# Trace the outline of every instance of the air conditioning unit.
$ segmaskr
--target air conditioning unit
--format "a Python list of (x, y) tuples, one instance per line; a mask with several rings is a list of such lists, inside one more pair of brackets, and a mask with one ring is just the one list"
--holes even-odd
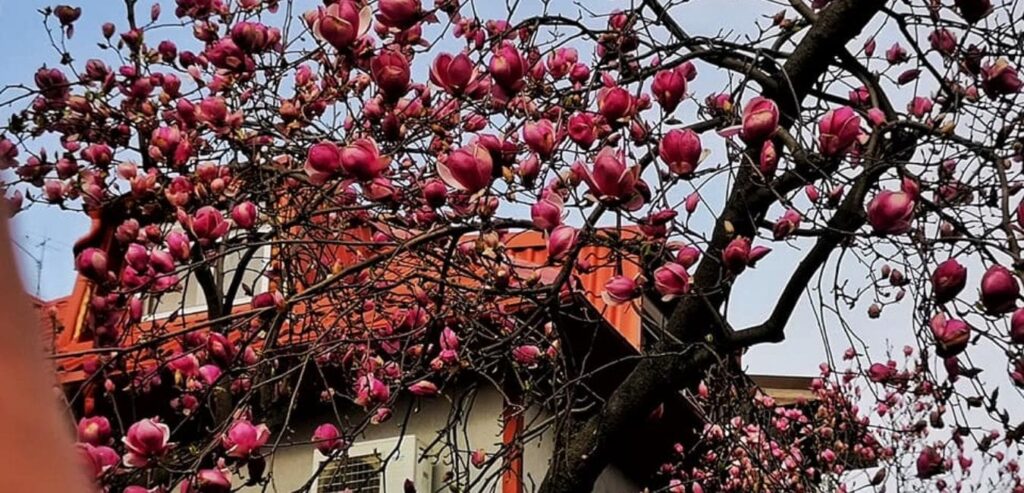
[(422, 447), (414, 434), (400, 437), (357, 442), (350, 447), (345, 455), (337, 456), (321, 469), (322, 463), (329, 458), (318, 451), (314, 449), (313, 474), (317, 475), (311, 490), (315, 493), (403, 493), (406, 480), (412, 480), (418, 493), (428, 493), (432, 491), (431, 479), (432, 465), (429, 461), (420, 462), (419, 457)]

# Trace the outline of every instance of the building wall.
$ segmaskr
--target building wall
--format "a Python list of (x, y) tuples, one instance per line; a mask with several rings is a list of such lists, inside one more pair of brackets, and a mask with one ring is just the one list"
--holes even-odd
[[(428, 464), (432, 469), (432, 491), (448, 491), (444, 484), (444, 476), (449, 473), (476, 478), (480, 475), (490, 478), (488, 483), (477, 483), (469, 492), (502, 492), (501, 477), (494, 473), (501, 464), (484, 473), (468, 464), (470, 451), (480, 448), (490, 453), (497, 452), (502, 442), (502, 396), (493, 388), (480, 388), (471, 403), (453, 404), (461, 401), (461, 392), (447, 393), (436, 398), (399, 402), (393, 418), (382, 425), (369, 425), (360, 440), (374, 440), (392, 438), (402, 435), (415, 435), (420, 444), (427, 448), (419, 465)], [(333, 420), (325, 416), (293, 424), (291, 433), (283, 437), (281, 446), (268, 462), (268, 471), (272, 471), (274, 479), (266, 491), (277, 492), (292, 492), (300, 488), (310, 479), (314, 466), (314, 448), (308, 443), (315, 427), (321, 423)], [(533, 440), (523, 448), (523, 492), (532, 492), (538, 487), (546, 471), (553, 446), (552, 441), (543, 436), (538, 440)], [(641, 489), (621, 474), (614, 466), (610, 466), (599, 479), (594, 491), (600, 493), (636, 492)], [(449, 456), (438, 457), (441, 447), (429, 447), (437, 438), (437, 432), (466, 412), (469, 418), (457, 420), (462, 424), (455, 427), (455, 432), (440, 441), (457, 444), (461, 453), (457, 459)], [(247, 487), (240, 490), (246, 493), (263, 492), (262, 487)], [(403, 420), (407, 408), (411, 404), (416, 405), (407, 420)], [(544, 420), (526, 418), (525, 427)], [(234, 484), (241, 484), (242, 480), (238, 478)]]

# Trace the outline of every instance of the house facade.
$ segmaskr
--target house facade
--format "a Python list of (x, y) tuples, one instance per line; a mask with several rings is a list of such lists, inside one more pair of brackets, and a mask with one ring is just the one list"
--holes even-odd
[[(378, 424), (360, 423), (344, 454), (326, 457), (311, 440), (315, 427), (324, 422), (357, 423), (366, 410), (356, 406), (341, 406), (332, 411), (303, 412), (304, 406), (294, 406), (273, 437), (274, 453), (266, 458), (269, 482), (245, 486), (241, 491), (298, 491), (367, 493), (405, 491), (406, 480), (412, 480), (417, 491), (444, 491), (452, 481), (470, 485), (469, 491), (515, 493), (535, 490), (549, 467), (558, 437), (545, 427), (554, 410), (519, 406), (508, 391), (485, 379), (467, 377), (445, 387), (441, 395), (426, 399), (404, 394), (394, 403), (395, 417)], [(630, 358), (640, 354), (646, 325), (659, 318), (655, 305), (647, 299), (612, 307), (600, 296), (608, 280), (615, 275), (635, 276), (639, 269), (632, 263), (602, 261), (613, 253), (600, 246), (585, 246), (579, 259), (594, 266), (575, 275), (571, 292), (563, 293), (560, 311), (580, 324), (579, 340), (567, 341), (567, 351), (580, 352), (581, 373), (591, 374), (593, 392), (608, 393), (629, 373)], [(75, 412), (88, 415), (101, 405), (99, 383), (92, 378), (96, 364), (95, 337), (89, 322), (94, 286), (84, 278), (78, 278), (72, 295), (58, 300), (36, 303), (57, 368), (58, 379), (68, 393), (83, 397)], [(665, 403), (660, 418), (642, 425), (600, 477), (594, 492), (639, 491), (657, 470), (658, 460), (676, 441), (685, 441), (700, 418), (682, 393), (675, 401)], [(125, 346), (138, 341), (154, 341), (154, 351), (169, 353), (179, 350), (176, 334), (206, 321), (204, 299), (186, 277), (179, 291), (148, 304), (142, 322), (123, 336)], [(504, 252), (524, 271), (544, 282), (547, 259), (546, 243), (540, 233), (510, 232), (503, 242)], [(243, 276), (249, 293), (265, 291), (270, 282), (263, 274), (274, 256), (270, 248), (256, 254)], [(798, 400), (809, 396), (807, 379), (767, 379), (763, 390), (782, 399)], [(288, 327), (279, 344), (304, 344), (304, 327)], [(358, 262), (363, 253), (355, 249), (333, 252), (341, 265)], [(133, 361), (126, 371), (155, 372), (162, 370), (145, 361)], [(241, 314), (250, 309), (251, 295), (241, 295), (232, 310)], [(226, 254), (215, 268), (230, 274), (238, 265)], [(398, 277), (425, 267), (414, 262), (395, 268)], [(100, 243), (109, 243), (109, 233), (98, 233)], [(241, 485), (248, 481), (243, 472), (233, 483)], [(372, 231), (357, 233), (368, 240)], [(233, 343), (241, 336), (229, 334)]]

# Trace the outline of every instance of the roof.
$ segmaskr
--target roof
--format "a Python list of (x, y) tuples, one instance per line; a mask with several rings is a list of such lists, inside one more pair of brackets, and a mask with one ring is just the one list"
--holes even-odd
[[(59, 380), (66, 383), (85, 380), (84, 365), (95, 358), (93, 342), (85, 326), (93, 285), (79, 275), (72, 295), (49, 301), (35, 300), (41, 319), (48, 348), (61, 357), (57, 358)], [(610, 247), (588, 245), (581, 250), (579, 259), (591, 267), (574, 272), (573, 290), (577, 294), (567, 301), (586, 303), (590, 311), (597, 313), (633, 347), (640, 346), (640, 317), (636, 303), (609, 307), (600, 296), (608, 280), (617, 275), (635, 276), (640, 270), (633, 262), (619, 261)], [(511, 231), (502, 238), (502, 248), (507, 261), (500, 266), (511, 267), (511, 279), (549, 284), (560, 270), (560, 266), (548, 265), (546, 239), (541, 233), (534, 231)], [(410, 284), (403, 281), (413, 276), (421, 276), (437, 266), (428, 259), (409, 254), (390, 257), (381, 272), (380, 282), (395, 281), (391, 294), (395, 296), (412, 296)], [(175, 320), (143, 321), (127, 335), (121, 346), (135, 343), (156, 333), (155, 329), (159, 324), (161, 334), (166, 335), (205, 322), (205, 313), (178, 316)], [(495, 266), (482, 259), (468, 266), (458, 265), (465, 272), (440, 272), (459, 281), (455, 284), (469, 289), (480, 288), (478, 279), (485, 279)], [(331, 250), (331, 254), (344, 266), (355, 265), (369, 256), (381, 254), (379, 247), (372, 250), (364, 246)], [(337, 314), (331, 314), (330, 304), (324, 304), (325, 316), (319, 318), (318, 323), (343, 323)], [(303, 327), (287, 327), (282, 336), (295, 343), (296, 336), (304, 332)], [(371, 240), (372, 230), (361, 228), (353, 234), (363, 240)], [(177, 349), (170, 337), (162, 337), (168, 341), (160, 347), (164, 352)], [(243, 313), (250, 310), (250, 305), (242, 304), (233, 308), (233, 313)], [(459, 238), (460, 243), (477, 241), (478, 235), (467, 235)], [(501, 303), (510, 310), (516, 306), (516, 300), (508, 298)], [(624, 236), (637, 235), (636, 230), (627, 229), (620, 233)], [(369, 323), (386, 322), (378, 319)]]

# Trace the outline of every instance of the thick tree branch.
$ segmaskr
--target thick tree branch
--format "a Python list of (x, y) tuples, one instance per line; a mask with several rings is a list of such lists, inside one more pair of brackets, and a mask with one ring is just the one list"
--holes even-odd
[[(611, 396), (599, 413), (588, 419), (568, 441), (565, 454), (554, 460), (540, 489), (543, 493), (589, 491), (608, 462), (610, 445), (622, 438), (632, 424), (637, 422), (652, 409), (668, 389), (678, 389), (697, 379), (714, 360), (709, 350), (695, 349), (691, 357), (644, 359)], [(666, 350), (673, 339), (696, 341), (711, 328), (711, 308), (720, 306), (728, 295), (728, 288), (720, 285), (724, 274), (718, 261), (719, 253), (736, 234), (752, 236), (758, 220), (774, 200), (762, 194), (752, 202), (750, 198), (761, 186), (754, 180), (752, 167), (743, 165), (737, 174), (736, 184), (716, 225), (711, 242), (694, 276), (694, 296), (686, 299), (675, 309), (668, 323), (668, 331), (676, 337), (663, 339), (655, 350)], [(837, 0), (820, 13), (817, 23), (810, 28), (785, 64), (778, 85), (786, 90), (766, 91), (766, 95), (776, 100), (783, 114), (781, 126), (788, 129), (798, 118), (801, 102), (828, 68), (833, 59), (885, 4), (884, 0)], [(706, 307), (699, 297), (709, 297), (711, 307)], [(661, 6), (657, 0), (647, 0), (646, 5)], [(667, 17), (662, 9), (661, 19)], [(747, 154), (753, 158), (754, 150)]]

